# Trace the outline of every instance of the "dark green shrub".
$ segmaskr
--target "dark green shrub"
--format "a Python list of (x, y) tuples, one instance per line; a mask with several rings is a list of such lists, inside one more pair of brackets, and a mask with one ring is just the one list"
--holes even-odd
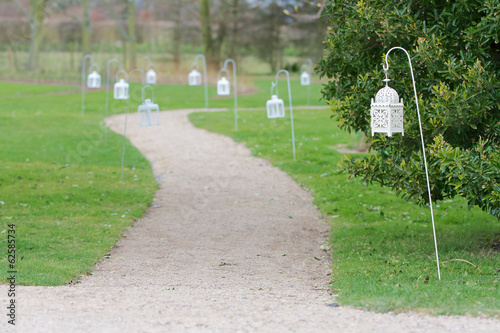
[(431, 180), (433, 199), (440, 200), (457, 195), (465, 197), (471, 207), (476, 205), (500, 218), (500, 156), (499, 152), (500, 116), (500, 68), (499, 19), (500, 5), (498, 0), (464, 1), (422, 0), (418, 1), (382, 0), (349, 1), (331, 0), (325, 11), (330, 23), (325, 43), (329, 53), (319, 63), (318, 72), (330, 79), (323, 89), (323, 95), (330, 105), (333, 115), (340, 123), (340, 127), (349, 131), (364, 132), (376, 154), (357, 159), (348, 156), (341, 162), (344, 170), (353, 176), (360, 177), (368, 183), (375, 182), (391, 187), (402, 197), (424, 203), (428, 200), (416, 110), (408, 62), (403, 52), (391, 51), (389, 75), (394, 80), (390, 84), (405, 101), (405, 137), (397, 134), (390, 138), (380, 134), (370, 137), (370, 100), (382, 86), (384, 53), (394, 46), (404, 47), (411, 55), (415, 73)]

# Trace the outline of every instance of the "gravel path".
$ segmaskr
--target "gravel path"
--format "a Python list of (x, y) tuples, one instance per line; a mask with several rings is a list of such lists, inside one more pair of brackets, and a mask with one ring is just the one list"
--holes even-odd
[[(319, 248), (328, 237), (328, 226), (313, 206), (310, 193), (303, 190), (285, 174), (264, 160), (250, 156), (248, 149), (226, 137), (195, 128), (187, 119), (188, 110), (161, 112), (161, 127), (138, 127), (133, 116), (128, 121), (128, 137), (151, 162), (161, 187), (156, 194), (152, 207), (123, 236), (109, 257), (98, 264), (93, 275), (84, 278), (79, 285), (58, 287), (18, 287), (17, 332), (309, 332), (499, 332), (500, 321), (486, 318), (452, 317), (435, 317), (416, 314), (377, 314), (346, 307), (338, 307), (328, 292), (329, 256)], [(108, 125), (117, 132), (122, 133), (124, 116), (108, 118)], [(10, 331), (4, 314), (0, 328), (0, 332)], [(2, 308), (7, 305), (6, 291), (1, 296)]]

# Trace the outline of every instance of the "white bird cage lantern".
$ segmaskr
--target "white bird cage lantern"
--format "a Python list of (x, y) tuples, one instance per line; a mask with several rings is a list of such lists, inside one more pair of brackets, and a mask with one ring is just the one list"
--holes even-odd
[(101, 76), (95, 71), (93, 71), (88, 75), (87, 80), (87, 87), (89, 88), (93, 88), (97, 89), (101, 87)]
[(281, 118), (285, 117), (284, 103), (282, 99), (279, 99), (277, 95), (272, 95), (271, 99), (267, 101), (266, 106), (267, 112), (267, 116), (269, 119), (274, 118)]
[(300, 81), (302, 86), (306, 86), (310, 85), (310, 76), (308, 72), (307, 71), (303, 71), (300, 76)]
[[(145, 85), (142, 89), (141, 100), (142, 98), (143, 103), (138, 106), (138, 110), (139, 124), (141, 126), (156, 126), (160, 125), (159, 109), (158, 105), (154, 103), (154, 93), (153, 88), (149, 85)], [(152, 98), (153, 100), (149, 99), (144, 99), (144, 92), (147, 87), (151, 88), (152, 94)]]
[(139, 126), (156, 126), (160, 124), (159, 115), (159, 108), (158, 104), (153, 103), (150, 99), (146, 99), (143, 104), (138, 106)]
[(114, 99), (128, 99), (129, 97), (129, 85), (124, 79), (120, 79), (119, 81), (115, 83), (114, 88)]
[(201, 81), (202, 81), (201, 73), (194, 69), (189, 73), (188, 78), (188, 83), (190, 86), (194, 86), (201, 85)]
[(229, 95), (230, 93), (230, 82), (224, 77), (223, 77), (217, 81), (217, 94), (220, 95)]
[(156, 84), (157, 82), (157, 76), (156, 72), (152, 69), (149, 69), (146, 73), (146, 83), (149, 84)]
[(387, 84), (390, 79), (385, 79), (386, 85), (385, 87), (379, 90), (374, 99), (371, 99), (371, 124), (372, 136), (376, 133), (385, 133), (390, 137), (394, 133), (401, 133), (404, 137), (403, 116), (403, 99), (399, 100), (399, 96), (397, 92)]

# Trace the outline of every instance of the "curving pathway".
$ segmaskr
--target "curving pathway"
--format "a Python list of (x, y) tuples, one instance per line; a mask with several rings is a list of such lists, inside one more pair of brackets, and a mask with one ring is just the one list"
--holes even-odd
[[(151, 208), (124, 235), (111, 254), (96, 266), (94, 275), (84, 278), (79, 285), (58, 287), (18, 287), (18, 325), (16, 332), (329, 332), (493, 332), (500, 327), (500, 321), (486, 318), (452, 317), (433, 317), (414, 313), (398, 314), (377, 314), (346, 307), (338, 307), (327, 291), (329, 256), (319, 248), (328, 237), (328, 226), (313, 206), (311, 196), (281, 171), (264, 160), (251, 156), (248, 149), (226, 137), (195, 128), (187, 119), (188, 109), (161, 113), (161, 127), (138, 127), (135, 121), (128, 121), (128, 137), (151, 162), (160, 186)], [(112, 130), (122, 133), (124, 116), (113, 116), (106, 121)], [(0, 324), (0, 332), (9, 331), (4, 318)], [(2, 293), (0, 300), (4, 310), (7, 303), (6, 293)]]

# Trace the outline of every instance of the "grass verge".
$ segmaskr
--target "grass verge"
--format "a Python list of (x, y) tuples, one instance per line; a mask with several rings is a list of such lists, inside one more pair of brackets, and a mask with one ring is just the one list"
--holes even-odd
[(497, 219), (477, 209), (467, 210), (467, 204), (460, 198), (439, 202), (435, 210), (438, 244), (440, 254), (442, 281), (436, 279), (436, 266), (429, 209), (399, 199), (389, 189), (361, 184), (355, 179), (348, 180), (346, 175), (339, 172), (337, 165), (343, 154), (337, 149), (356, 148), (362, 140), (361, 135), (349, 135), (339, 129), (326, 110), (294, 110), (297, 161), (293, 162), (289, 115), (285, 119), (271, 120), (267, 119), (264, 111), (240, 112), (240, 131), (234, 132), (232, 113), (228, 112), (190, 114), (190, 119), (196, 126), (233, 137), (236, 141), (245, 142), (253, 154), (268, 159), (305, 187), (314, 192), (315, 203), (324, 215), (331, 220), (332, 229), (330, 241), (332, 252), (332, 273), (331, 286), (340, 303), (382, 312), (415, 310), (433, 314), (463, 314), (496, 316), (500, 314), (499, 282), (500, 260), (499, 252), (500, 224)]
[[(80, 114), (80, 96), (79, 87), (19, 84), (1, 82), (0, 117), (1, 128), (0, 135), (0, 228), (2, 244), (7, 244), (8, 224), (15, 224), (16, 236), (16, 283), (26, 285), (59, 285), (67, 283), (77, 276), (91, 271), (94, 265), (118, 240), (122, 232), (141, 216), (150, 203), (157, 186), (148, 161), (133, 147), (127, 141), (124, 180), (120, 183), (122, 137), (109, 131), (104, 138), (103, 115), (104, 92), (87, 94), (85, 117)], [(7, 245), (1, 255), (0, 277), (5, 282), (7, 267)], [(111, 106), (110, 113), (122, 112), (116, 103)]]

